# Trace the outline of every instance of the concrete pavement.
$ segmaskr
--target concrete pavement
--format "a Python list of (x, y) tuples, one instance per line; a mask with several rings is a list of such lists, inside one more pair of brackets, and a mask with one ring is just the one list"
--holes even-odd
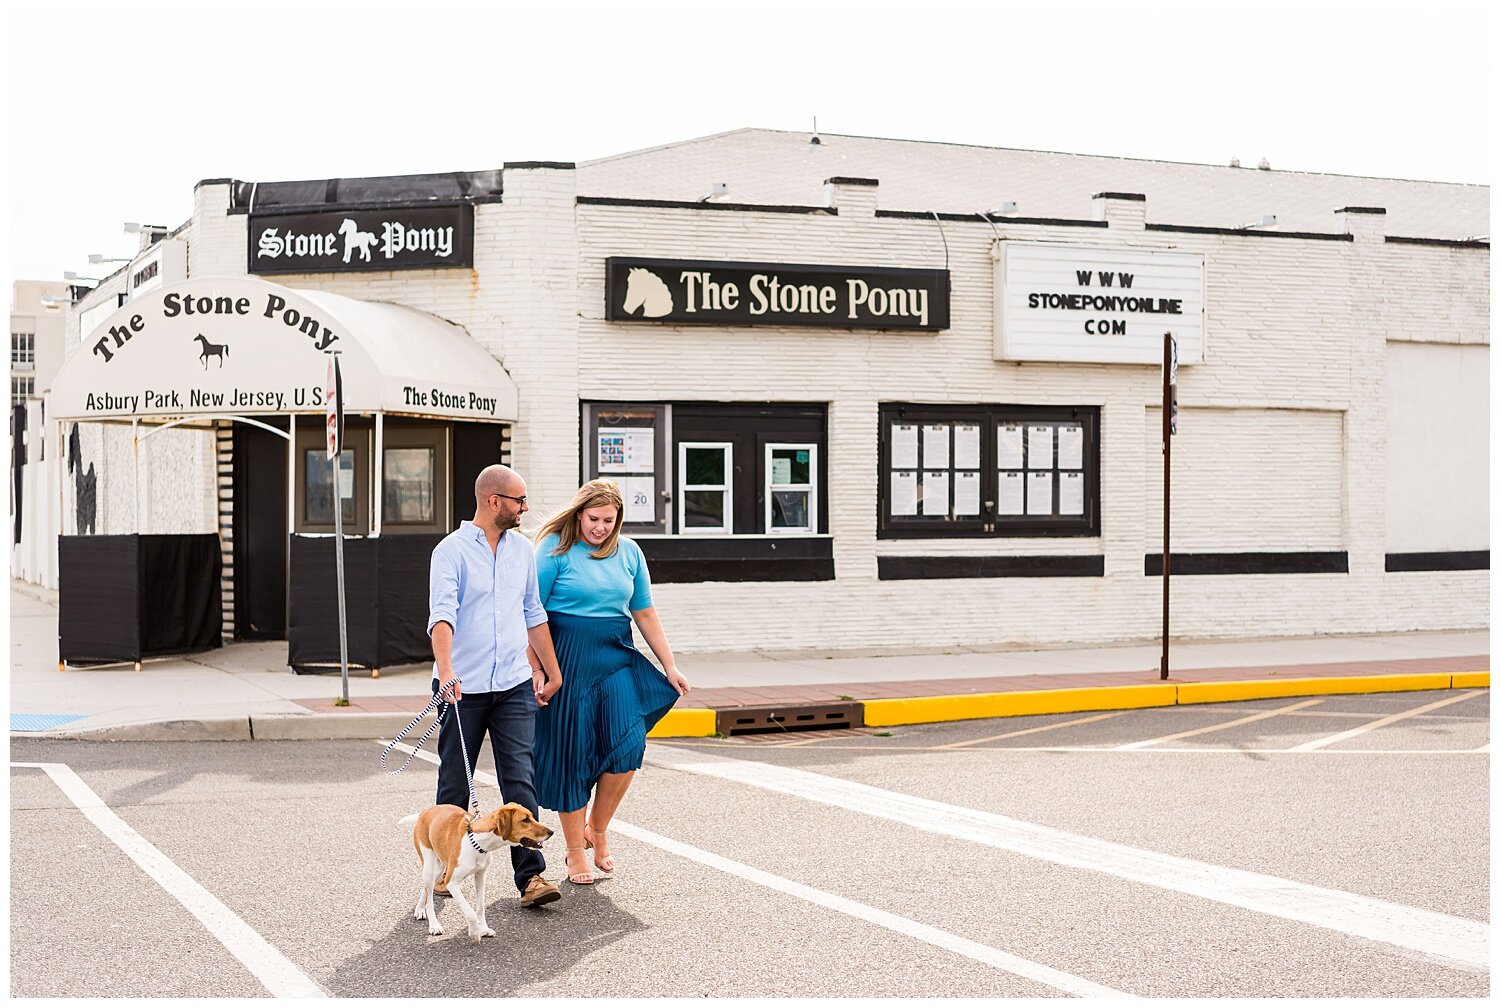
[[(1172, 679), (1160, 682), (1158, 643), (1049, 649), (961, 648), (916, 651), (756, 652), (681, 654), (680, 665), (695, 688), (658, 727), (657, 736), (700, 736), (734, 731), (736, 726), (893, 725), (985, 717), (1156, 706), (1261, 697), (1488, 685), (1489, 632), (1484, 630), (1172, 643)], [(295, 675), (286, 666), (286, 642), (243, 643), (192, 655), (148, 659), (139, 672), (130, 664), (58, 670), (56, 593), (15, 581), (10, 592), (12, 730), (50, 737), (220, 739), (369, 738), (398, 732), (429, 700), (429, 665), (384, 668), (379, 679), (351, 671), (349, 707), (334, 706), (341, 689), (339, 674)]]

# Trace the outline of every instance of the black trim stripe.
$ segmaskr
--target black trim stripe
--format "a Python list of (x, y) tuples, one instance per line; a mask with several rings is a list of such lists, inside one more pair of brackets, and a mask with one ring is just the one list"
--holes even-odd
[[(1348, 552), (1247, 552), (1243, 553), (1172, 553), (1171, 575), (1299, 574), (1304, 573), (1348, 573)], [(1146, 554), (1144, 560), (1144, 574), (1149, 577), (1162, 576), (1162, 554)]]
[(1100, 555), (1063, 555), (1055, 556), (877, 556), (878, 579), (885, 580), (1020, 577), (1102, 577), (1104, 573), (1104, 557)]
[(1459, 248), (1489, 249), (1490, 243), (1484, 240), (1470, 239), (1450, 239), (1396, 236), (1387, 235), (1383, 240), (1387, 243), (1424, 245)]
[(831, 538), (824, 536), (808, 537), (774, 536), (719, 538), (704, 536), (653, 536), (635, 538), (647, 559), (651, 580), (655, 583), (802, 581), (834, 580), (835, 572)]
[(1268, 230), (1148, 223), (1144, 224), (1146, 230), (1185, 233), (1227, 235), (1262, 238), (1281, 238), (1353, 242), (1352, 234), (1311, 233), (1313, 232), (1285, 232)]
[(804, 214), (838, 215), (837, 209), (829, 207), (724, 203), (588, 196), (578, 196), (575, 201), (579, 205), (589, 205), (696, 210), (756, 212)]
[(1489, 550), (1484, 550), (1470, 551), (1447, 551), (1396, 553), (1388, 553), (1385, 557), (1385, 571), (1390, 572), (1490, 570)]
[(1099, 192), (1092, 195), (1092, 199), (1106, 199), (1123, 200), (1145, 202), (1146, 198), (1145, 194), (1137, 193), (1115, 192)]
[[(1109, 222), (1090, 220), (1055, 218), (1032, 218), (1001, 216), (977, 213), (953, 213), (937, 212), (939, 220), (980, 223), (989, 221), (999, 224), (1016, 224), (1102, 228), (1109, 228)], [(884, 210), (876, 209), (875, 217), (931, 220), (934, 216), (932, 211), (916, 211)]]
[(577, 165), (572, 162), (534, 161), (519, 161), (515, 162), (506, 162), (502, 164), (502, 170), (519, 169), (542, 169), (575, 170)]
[(1385, 215), (1387, 212), (1386, 208), (1378, 207), (1350, 206), (1341, 208), (1334, 212), (1339, 213), (1368, 214), (1373, 215)]
[(854, 177), (834, 176), (825, 180), (825, 184), (874, 187), (879, 185), (879, 179)]

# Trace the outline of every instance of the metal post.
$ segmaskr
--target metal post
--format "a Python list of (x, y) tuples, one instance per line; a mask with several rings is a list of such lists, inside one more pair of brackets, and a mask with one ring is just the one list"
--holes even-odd
[(1160, 670), (1160, 679), (1165, 680), (1169, 677), (1170, 575), (1170, 507), (1172, 414), (1173, 350), (1171, 333), (1165, 333), (1164, 337), (1162, 421), (1163, 453), (1163, 528), (1162, 551), (1162, 648)]
[(333, 479), (335, 522), (335, 541), (340, 661), (342, 681), (342, 700), (346, 706), (349, 700), (349, 674), (348, 670), (343, 545), (341, 467), (342, 444), (333, 460)]

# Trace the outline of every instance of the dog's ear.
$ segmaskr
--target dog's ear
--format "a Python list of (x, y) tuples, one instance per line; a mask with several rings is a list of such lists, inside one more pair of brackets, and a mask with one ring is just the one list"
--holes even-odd
[(496, 835), (507, 840), (512, 839), (514, 828), (515, 809), (510, 803), (496, 809), (494, 813), (495, 829)]

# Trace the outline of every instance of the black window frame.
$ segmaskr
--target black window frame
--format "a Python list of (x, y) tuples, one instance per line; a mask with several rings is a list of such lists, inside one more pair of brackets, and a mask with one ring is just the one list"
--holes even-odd
[[(1096, 405), (1060, 406), (1017, 404), (931, 404), (882, 401), (878, 410), (879, 467), (877, 539), (1074, 537), (1087, 538), (1101, 535), (1100, 495), (1100, 407)], [(918, 425), (919, 452), (925, 451), (920, 432), (921, 425), (976, 423), (980, 425), (980, 514), (972, 518), (928, 516), (896, 516), (891, 513), (891, 428), (896, 422)], [(1008, 423), (1027, 425), (1080, 425), (1083, 429), (1084, 510), (1080, 516), (999, 515), (998, 427)], [(1059, 482), (1055, 443), (1053, 450), (1053, 511), (1057, 506)], [(956, 471), (950, 449), (948, 472)], [(919, 456), (918, 472), (922, 472), (924, 459)], [(950, 474), (950, 501), (954, 481)]]

